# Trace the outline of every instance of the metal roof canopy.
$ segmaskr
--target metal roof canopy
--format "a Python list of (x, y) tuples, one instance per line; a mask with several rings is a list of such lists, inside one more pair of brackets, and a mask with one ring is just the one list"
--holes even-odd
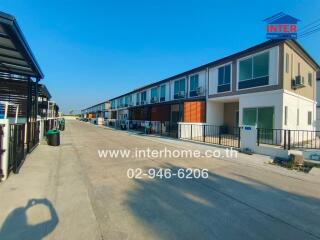
[(14, 74), (29, 77), (34, 77), (41, 80), (44, 76), (27, 42), (24, 37), (22, 32), (15, 18), (7, 13), (0, 12), (0, 72)]
[(51, 99), (52, 97), (49, 91), (45, 85), (43, 84), (39, 84), (39, 89), (38, 87), (39, 93), (39, 97), (46, 97), (47, 99)]

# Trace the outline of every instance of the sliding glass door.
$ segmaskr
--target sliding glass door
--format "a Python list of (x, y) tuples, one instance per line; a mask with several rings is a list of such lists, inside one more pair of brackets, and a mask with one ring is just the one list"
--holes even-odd
[(274, 107), (260, 107), (256, 108), (243, 108), (243, 125), (247, 125), (256, 126), (259, 128), (265, 128), (270, 129), (274, 128)]

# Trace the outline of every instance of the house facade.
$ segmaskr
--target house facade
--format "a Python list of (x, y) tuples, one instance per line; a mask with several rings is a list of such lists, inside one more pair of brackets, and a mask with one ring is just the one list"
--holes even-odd
[(219, 64), (209, 68), (209, 92), (207, 102), (207, 123), (215, 125), (240, 126), (247, 125), (255, 126), (259, 128), (276, 129), (293, 129), (314, 130), (316, 117), (316, 72), (320, 67), (296, 41), (269, 41), (246, 50), (221, 60)]

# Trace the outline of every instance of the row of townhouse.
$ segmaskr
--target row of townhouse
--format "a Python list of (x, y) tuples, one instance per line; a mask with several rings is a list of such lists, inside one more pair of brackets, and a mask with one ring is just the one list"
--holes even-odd
[(123, 120), (168, 121), (174, 124), (180, 122), (205, 123), (213, 125), (234, 127), (235, 126), (252, 125), (260, 128), (297, 129), (314, 130), (316, 125), (316, 73), (319, 69), (319, 65), (304, 49), (299, 43), (293, 40), (270, 40), (237, 53), (154, 83), (139, 88), (110, 100), (110, 119)]
[(40, 83), (44, 76), (15, 18), (7, 13), (0, 12), (0, 181), (5, 180), (11, 171), (17, 173), (27, 154), (31, 152), (39, 143), (42, 137), (46, 136), (46, 131), (54, 127), (54, 122), (59, 110), (58, 105), (53, 101), (50, 93), (46, 86)]
[(94, 123), (104, 124), (104, 120), (109, 118), (110, 104), (109, 100), (102, 102), (92, 106), (85, 109), (81, 110), (81, 114), (82, 118), (91, 120)]

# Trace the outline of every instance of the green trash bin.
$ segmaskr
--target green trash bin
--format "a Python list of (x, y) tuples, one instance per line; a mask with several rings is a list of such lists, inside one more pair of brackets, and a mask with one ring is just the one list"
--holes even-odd
[(59, 129), (60, 131), (64, 131), (65, 129), (65, 119), (63, 118), (59, 120)]
[(59, 146), (60, 144), (60, 131), (58, 130), (49, 130), (47, 133), (47, 144), (51, 146)]

